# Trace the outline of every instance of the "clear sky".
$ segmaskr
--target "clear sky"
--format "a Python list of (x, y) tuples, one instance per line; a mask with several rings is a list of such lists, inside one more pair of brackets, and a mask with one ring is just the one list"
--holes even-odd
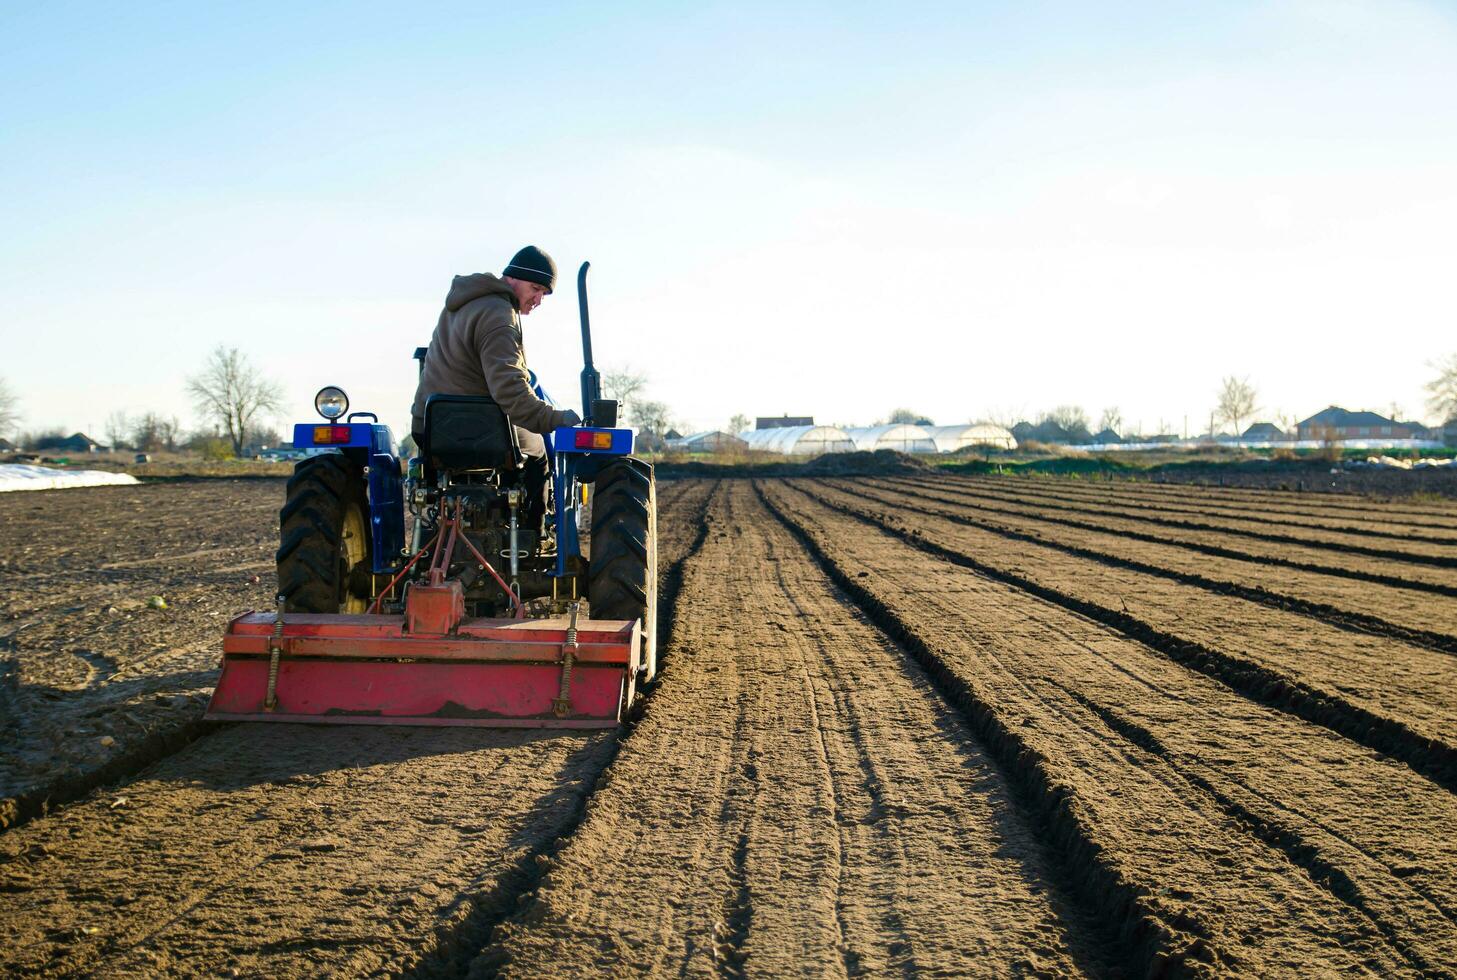
[[(1430, 362), (1457, 348), (1457, 6), (1396, 0), (1248, 3), (784, 4), (82, 4), (9, 0), (0, 12), (0, 375), (20, 397), (24, 428), (102, 429), (108, 411), (161, 411), (195, 421), (182, 385), (216, 344), (236, 345), (288, 390), (287, 422), (312, 418), (312, 392), (331, 382), (402, 430), (415, 383), (411, 349), (427, 342), (452, 274), (498, 270), (528, 241), (553, 253), (567, 280), (589, 258), (598, 363), (637, 367), (688, 428), (722, 427), (732, 414), (812, 414), (822, 421), (869, 423), (904, 405), (944, 423), (1032, 415), (1060, 404), (1119, 408), (1130, 424), (1202, 427), (1223, 375), (1249, 376), (1266, 417), (1304, 417), (1332, 403), (1422, 416)], [(570, 282), (526, 321), (528, 358), (559, 400), (574, 402), (581, 356)]]

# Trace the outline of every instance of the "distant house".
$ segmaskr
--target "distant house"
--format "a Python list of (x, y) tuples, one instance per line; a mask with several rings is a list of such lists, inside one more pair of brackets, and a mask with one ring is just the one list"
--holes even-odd
[(1092, 436), (1091, 440), (1092, 444), (1101, 445), (1108, 445), (1123, 443), (1122, 437), (1115, 431), (1111, 428), (1106, 428)]
[(11, 452), (16, 451), (17, 447), (7, 440), (0, 436), (0, 452)]
[(1273, 423), (1265, 422), (1258, 422), (1248, 427), (1239, 438), (1250, 441), (1282, 441), (1288, 439), (1286, 433)]
[(809, 426), (814, 426), (813, 417), (794, 417), (786, 415), (779, 417), (756, 417), (755, 430)]
[(683, 435), (674, 428), (669, 428), (663, 436), (665, 443), (671, 443), (675, 441), (684, 439)]
[(1414, 424), (1400, 422), (1370, 411), (1352, 412), (1336, 406), (1332, 406), (1297, 424), (1297, 438), (1303, 440), (1336, 441), (1351, 439), (1404, 439), (1413, 437)]
[(63, 452), (70, 453), (97, 453), (107, 448), (83, 433), (77, 432), (68, 437), (57, 439), (49, 439), (38, 442), (34, 448), (51, 453)]

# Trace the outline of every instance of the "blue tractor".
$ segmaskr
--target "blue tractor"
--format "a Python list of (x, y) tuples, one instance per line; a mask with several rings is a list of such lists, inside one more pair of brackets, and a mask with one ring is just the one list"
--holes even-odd
[[(236, 618), (225, 639), (224, 668), (208, 717), (366, 723), (587, 727), (615, 723), (656, 673), (656, 496), (652, 465), (633, 456), (633, 432), (617, 426), (617, 402), (603, 398), (593, 364), (584, 262), (577, 277), (584, 356), (582, 425), (557, 429), (546, 438), (548, 476), (541, 501), (533, 500), (515, 430), (499, 406), (486, 396), (436, 395), (428, 399), (420, 453), (402, 463), (389, 430), (371, 413), (349, 413), (345, 392), (328, 386), (315, 399), (324, 422), (295, 425), (294, 446), (316, 451), (296, 465), (280, 515), (277, 610)], [(589, 530), (589, 554), (581, 547), (583, 530)]]

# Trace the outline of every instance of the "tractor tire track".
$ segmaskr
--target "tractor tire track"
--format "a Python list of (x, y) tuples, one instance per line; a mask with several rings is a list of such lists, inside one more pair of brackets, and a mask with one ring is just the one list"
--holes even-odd
[[(1328, 971), (1363, 969), (1394, 975), (1445, 974), (1457, 967), (1457, 931), (1453, 925), (1453, 843), (1437, 829), (1450, 821), (1454, 797), (1324, 731), (1253, 704), (1081, 618), (963, 569), (928, 573), (916, 547), (816, 502), (808, 493), (775, 483), (770, 505), (801, 531), (805, 543), (872, 617), (922, 656), (951, 698), (989, 730), (989, 736), (1047, 800), (1072, 855), (1080, 856), (1108, 914), (1124, 917), (1153, 937), (1136, 969), (1159, 971), (1305, 975), (1316, 962)], [(1418, 806), (1405, 814), (1371, 813), (1370, 795)], [(1172, 958), (1168, 954), (1169, 922), (1179, 923), (1174, 934), (1198, 937)], [(1438, 839), (1415, 869), (1409, 847)], [(1303, 927), (1294, 919), (1314, 910), (1311, 901), (1323, 908)], [(1181, 842), (1177, 853), (1159, 857), (1172, 840)]]
[[(1123, 595), (1140, 595), (1134, 582), (1115, 589), (1102, 585), (1096, 573), (1082, 575), (1070, 567), (1058, 575), (1054, 565), (1037, 561), (1035, 553), (1024, 551), (1011, 558), (992, 548), (940, 543), (932, 538), (934, 527), (907, 526), (898, 515), (877, 513), (830, 490), (830, 496), (797, 485), (797, 489), (819, 503), (936, 557), (993, 578), (1124, 633), (1179, 664), (1219, 682), (1255, 702), (1325, 728), (1401, 762), (1449, 791), (1457, 791), (1457, 693), (1446, 689), (1451, 670), (1445, 663), (1426, 663), (1424, 673), (1410, 672), (1409, 695), (1393, 710), (1380, 700), (1359, 701), (1344, 691), (1362, 679), (1356, 672), (1364, 667), (1367, 689), (1393, 685), (1392, 678), (1383, 675), (1402, 655), (1395, 647), (1375, 651), (1361, 663), (1348, 660), (1324, 672), (1302, 661), (1298, 647), (1281, 658), (1278, 645), (1261, 641), (1260, 633), (1274, 627), (1252, 623), (1238, 653), (1216, 644), (1230, 642), (1223, 624), (1247, 622), (1237, 609), (1207, 611), (1211, 628), (1199, 628), (1204, 609), (1197, 613), (1185, 602), (1183, 614), (1160, 614), (1156, 625), (1148, 621), (1150, 602), (1141, 602), (1139, 614), (1130, 613), (1125, 598), (1116, 609), (1107, 600)], [(1424, 710), (1423, 700), (1435, 701), (1431, 710)], [(957, 541), (953, 532), (942, 540)], [(1323, 680), (1311, 683), (1312, 673)], [(1263, 653), (1270, 659), (1251, 659)]]
[(675, 663), (613, 766), (611, 783), (592, 798), (586, 819), (553, 863), (534, 901), (506, 926), (472, 972), (507, 976), (592, 973), (715, 976), (807, 974), (1072, 975), (1103, 971), (1102, 940), (1068, 898), (1003, 782), (961, 721), (928, 689), (923, 675), (888, 638), (863, 620), (790, 534), (771, 521), (746, 481), (728, 481), (707, 547), (687, 565)]

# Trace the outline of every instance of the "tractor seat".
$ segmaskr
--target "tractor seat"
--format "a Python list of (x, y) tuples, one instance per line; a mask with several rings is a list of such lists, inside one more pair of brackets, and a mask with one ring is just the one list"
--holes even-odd
[(486, 469), (515, 472), (522, 466), (522, 456), (514, 428), (503, 410), (488, 396), (436, 394), (428, 397), (425, 408), (425, 445), (421, 447), (433, 468), (449, 472)]

